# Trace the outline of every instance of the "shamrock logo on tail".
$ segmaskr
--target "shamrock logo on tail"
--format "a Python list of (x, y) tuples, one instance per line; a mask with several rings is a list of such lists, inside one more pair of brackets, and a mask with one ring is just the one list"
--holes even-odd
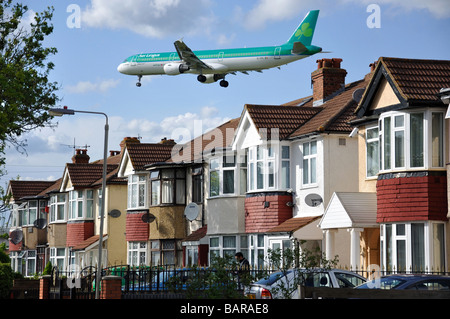
[(302, 24), (301, 28), (297, 30), (296, 34), (295, 35), (296, 37), (300, 37), (302, 36), (307, 37), (311, 37), (313, 32), (312, 28), (308, 27), (310, 26), (310, 23), (306, 23)]

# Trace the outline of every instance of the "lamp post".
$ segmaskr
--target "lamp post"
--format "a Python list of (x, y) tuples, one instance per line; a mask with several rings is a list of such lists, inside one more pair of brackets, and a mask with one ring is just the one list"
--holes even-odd
[(108, 130), (109, 132), (108, 116), (104, 113), (100, 112), (86, 111), (76, 110), (65, 108), (49, 108), (49, 115), (54, 116), (73, 115), (76, 113), (81, 113), (96, 114), (105, 116), (106, 121), (104, 129), (104, 152), (103, 161), (102, 184), (102, 195), (100, 217), (99, 243), (98, 254), (97, 270), (96, 277), (96, 281), (95, 298), (99, 299), (100, 286), (101, 274), (102, 252), (103, 244), (103, 236), (104, 214), (105, 208), (106, 186), (107, 157), (108, 141)]

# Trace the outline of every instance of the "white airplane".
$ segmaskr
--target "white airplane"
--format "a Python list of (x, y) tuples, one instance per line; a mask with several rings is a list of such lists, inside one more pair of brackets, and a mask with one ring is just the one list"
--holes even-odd
[(309, 12), (286, 43), (278, 46), (272, 46), (215, 50), (192, 51), (181, 39), (174, 42), (176, 52), (151, 53), (137, 54), (129, 57), (117, 67), (119, 72), (128, 75), (138, 76), (137, 86), (141, 87), (141, 77), (148, 75), (162, 75), (197, 74), (198, 81), (202, 83), (212, 83), (220, 80), (220, 86), (227, 87), (228, 83), (225, 79), (225, 75), (240, 72), (245, 74), (249, 71), (261, 72), (263, 70), (281, 66), (313, 55), (322, 51), (322, 48), (311, 45), (312, 39), (318, 16), (319, 10)]

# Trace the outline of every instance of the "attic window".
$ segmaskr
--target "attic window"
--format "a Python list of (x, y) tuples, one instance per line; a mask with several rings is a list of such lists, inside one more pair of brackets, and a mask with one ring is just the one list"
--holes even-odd
[(346, 139), (344, 138), (339, 138), (339, 146), (346, 146)]

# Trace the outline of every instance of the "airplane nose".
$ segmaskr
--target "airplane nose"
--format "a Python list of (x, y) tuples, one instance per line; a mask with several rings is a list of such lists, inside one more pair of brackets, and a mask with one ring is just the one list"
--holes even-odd
[(121, 64), (119, 64), (117, 68), (118, 72), (123, 73), (124, 70), (124, 66), (122, 62)]

